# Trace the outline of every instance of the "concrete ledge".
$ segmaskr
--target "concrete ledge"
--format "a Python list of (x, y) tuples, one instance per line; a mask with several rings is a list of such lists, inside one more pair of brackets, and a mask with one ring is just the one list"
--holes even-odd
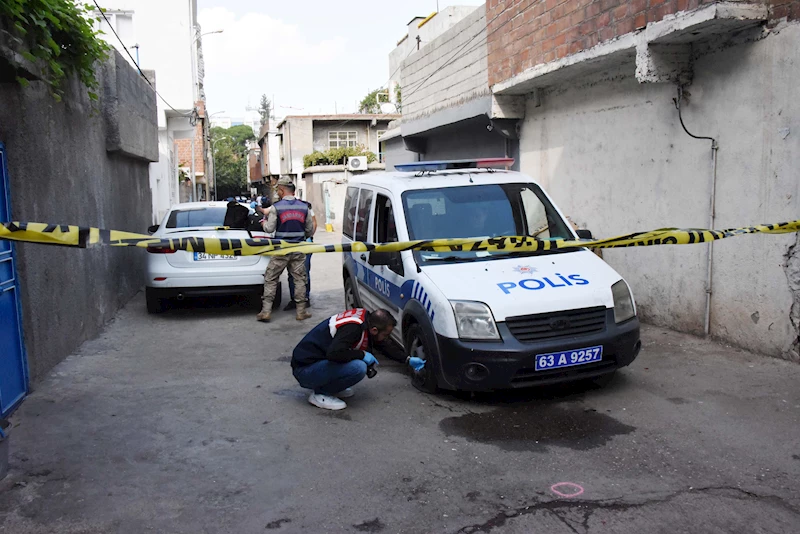
[(109, 59), (103, 64), (102, 75), (103, 90), (102, 111), (106, 126), (106, 148), (108, 152), (118, 152), (131, 157), (153, 162), (158, 161), (158, 129), (156, 96), (153, 90), (139, 74), (116, 50), (112, 49)]
[(438, 110), (429, 114), (421, 115), (414, 117), (403, 117), (403, 121), (400, 126), (401, 133), (403, 137), (415, 135), (437, 128), (482, 115), (489, 115), (492, 110), (493, 100), (491, 95), (487, 94), (464, 102), (459, 105)]
[[(302, 174), (326, 173), (343, 172), (347, 169), (345, 165), (319, 165), (317, 166), (310, 167), (303, 169)], [(374, 162), (368, 164), (367, 170), (385, 170), (385, 164)]]
[[(574, 80), (591, 73), (630, 62), (635, 63), (637, 78), (641, 82), (686, 82), (691, 79), (691, 54), (685, 46), (763, 23), (769, 18), (766, 5), (741, 2), (719, 2), (696, 10), (680, 12), (666, 17), (661, 21), (648, 24), (645, 29), (627, 34), (616, 39), (599, 44), (594, 47), (552, 62), (535, 66), (505, 81), (495, 84), (492, 88), (494, 95), (522, 95), (532, 92), (536, 89)], [(680, 48), (667, 48), (671, 45), (684, 46)]]

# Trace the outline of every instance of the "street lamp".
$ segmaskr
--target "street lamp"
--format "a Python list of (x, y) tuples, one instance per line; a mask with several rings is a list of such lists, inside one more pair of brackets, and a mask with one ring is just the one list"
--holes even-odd
[(213, 186), (214, 196), (213, 200), (217, 200), (216, 175), (215, 150), (215, 144), (219, 141), (223, 139), (233, 139), (229, 136), (224, 136), (219, 138), (218, 138), (211, 141), (212, 149), (211, 153), (212, 159), (212, 171)]

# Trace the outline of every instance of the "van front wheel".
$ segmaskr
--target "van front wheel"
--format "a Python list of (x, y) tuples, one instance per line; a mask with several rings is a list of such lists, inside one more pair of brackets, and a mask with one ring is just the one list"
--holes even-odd
[(433, 354), (425, 338), (424, 332), (422, 328), (419, 324), (412, 324), (406, 335), (405, 346), (407, 356), (417, 357), (426, 361), (426, 364), (421, 371), (417, 372), (412, 371), (412, 385), (421, 391), (427, 393), (435, 393), (438, 388), (435, 366), (432, 355)]
[(355, 288), (353, 284), (352, 278), (348, 276), (344, 282), (344, 292), (345, 308), (348, 310), (361, 307), (355, 293)]

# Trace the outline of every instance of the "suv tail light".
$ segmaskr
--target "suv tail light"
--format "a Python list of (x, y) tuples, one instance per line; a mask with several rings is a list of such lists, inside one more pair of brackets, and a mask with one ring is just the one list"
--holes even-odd
[(171, 254), (176, 252), (176, 250), (171, 249), (167, 248), (157, 247), (149, 247), (149, 246), (146, 248), (147, 252), (152, 253)]

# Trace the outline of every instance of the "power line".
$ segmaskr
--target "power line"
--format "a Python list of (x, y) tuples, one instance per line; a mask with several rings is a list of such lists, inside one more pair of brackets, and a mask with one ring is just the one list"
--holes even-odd
[(190, 113), (184, 113), (177, 110), (163, 98), (140, 68), (137, 62), (136, 62), (125, 44), (117, 33), (115, 29), (106, 16), (103, 8), (98, 4), (97, 0), (92, 0), (105, 21), (120, 43), (123, 49), (136, 67), (137, 71), (152, 89), (155, 93), (168, 107), (181, 116), (191, 118), (192, 122), (196, 122), (196, 108)]

